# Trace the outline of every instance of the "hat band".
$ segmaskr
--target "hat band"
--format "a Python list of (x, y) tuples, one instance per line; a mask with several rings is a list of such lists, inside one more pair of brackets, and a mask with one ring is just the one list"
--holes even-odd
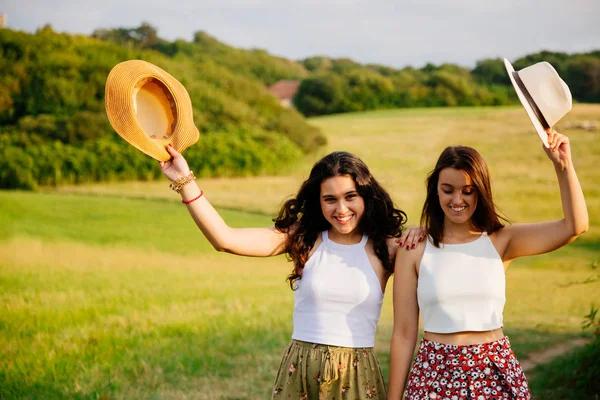
[(537, 106), (532, 97), (529, 93), (516, 71), (513, 71), (512, 74), (515, 81), (524, 95), (536, 117), (541, 124), (544, 129), (549, 129), (550, 127), (540, 110)]

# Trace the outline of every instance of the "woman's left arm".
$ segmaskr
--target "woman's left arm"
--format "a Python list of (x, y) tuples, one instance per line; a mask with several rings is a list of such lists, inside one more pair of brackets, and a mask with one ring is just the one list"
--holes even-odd
[(563, 218), (559, 220), (530, 224), (515, 224), (502, 229), (498, 234), (505, 237), (507, 243), (503, 257), (504, 262), (518, 257), (546, 253), (559, 248), (571, 242), (588, 230), (588, 214), (584, 196), (572, 162), (569, 138), (553, 130), (548, 130), (549, 149), (544, 147), (547, 155), (553, 163), (557, 175), (560, 191), (563, 213)]

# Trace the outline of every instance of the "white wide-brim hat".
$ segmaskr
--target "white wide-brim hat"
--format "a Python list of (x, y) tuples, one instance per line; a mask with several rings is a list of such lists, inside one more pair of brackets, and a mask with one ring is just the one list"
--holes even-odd
[(504, 57), (504, 63), (513, 86), (535, 129), (545, 146), (549, 148), (547, 129), (552, 127), (565, 115), (572, 109), (572, 97), (568, 87), (549, 62), (539, 62), (516, 72), (508, 60)]
[(180, 153), (199, 139), (199, 132), (193, 121), (192, 106), (188, 92), (180, 82), (161, 68), (142, 60), (129, 60), (118, 64), (111, 70), (107, 79), (105, 91), (105, 108), (111, 125), (122, 138), (142, 152), (160, 161), (167, 161), (171, 157), (165, 147), (170, 144)]

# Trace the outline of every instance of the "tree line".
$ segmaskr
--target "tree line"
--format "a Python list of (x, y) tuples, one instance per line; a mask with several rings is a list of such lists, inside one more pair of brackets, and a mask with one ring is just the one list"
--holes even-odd
[[(310, 116), (387, 108), (458, 106), (491, 106), (517, 104), (518, 100), (512, 87), (502, 59), (487, 59), (478, 61), (472, 70), (452, 64), (445, 64), (438, 66), (429, 64), (420, 69), (411, 68), (395, 69), (378, 65), (362, 65), (347, 59), (332, 59), (325, 57), (313, 57), (301, 61), (311, 75), (303, 80), (294, 99), (295, 106), (306, 116)], [(523, 57), (513, 62), (513, 66), (518, 70), (540, 61), (547, 61), (551, 63), (570, 88), (575, 101), (586, 102), (600, 102), (600, 51), (571, 55), (564, 53), (544, 51)]]
[[(156, 179), (161, 175), (155, 161), (124, 142), (111, 128), (104, 109), (104, 87), (109, 70), (120, 61), (142, 59), (157, 65), (176, 77), (188, 89), (194, 109), (194, 121), (201, 133), (199, 142), (185, 151), (187, 158), (201, 176), (222, 176), (272, 174), (281, 172), (281, 165), (290, 165), (327, 142), (320, 130), (308, 123), (303, 117), (345, 112), (404, 107), (472, 106), (514, 104), (518, 102), (500, 59), (481, 60), (472, 70), (452, 64), (427, 65), (419, 69), (410, 67), (399, 69), (373, 64), (363, 65), (348, 59), (313, 57), (298, 61), (273, 56), (260, 49), (243, 50), (227, 46), (205, 32), (197, 31), (191, 40), (163, 40), (151, 24), (144, 23), (135, 28), (97, 29), (91, 36), (56, 33), (49, 24), (32, 34), (0, 28), (0, 188), (18, 188), (33, 189), (38, 186), (99, 181)], [(541, 52), (518, 59), (513, 64), (517, 70), (541, 60), (549, 61), (569, 85), (576, 101), (600, 102), (600, 50), (583, 54)], [(267, 86), (281, 79), (301, 80), (301, 84), (294, 99), (295, 109), (286, 109), (266, 90)]]

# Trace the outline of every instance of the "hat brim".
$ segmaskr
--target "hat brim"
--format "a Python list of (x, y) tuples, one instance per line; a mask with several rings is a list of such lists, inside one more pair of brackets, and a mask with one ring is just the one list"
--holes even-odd
[[(199, 139), (199, 132), (193, 121), (191, 100), (186, 90), (180, 82), (161, 68), (142, 60), (129, 60), (118, 64), (111, 70), (107, 79), (105, 93), (105, 107), (109, 121), (117, 133), (130, 144), (144, 153), (160, 161), (166, 161), (170, 159), (170, 155), (166, 150), (166, 145), (171, 144), (179, 153)], [(176, 112), (176, 118), (173, 124), (172, 131), (165, 139), (156, 139), (147, 135), (139, 121), (135, 111), (134, 101), (134, 94), (139, 85), (149, 79), (153, 80), (168, 92)]]
[(519, 87), (513, 76), (514, 69), (511, 63), (504, 57), (504, 64), (512, 84), (520, 101), (533, 125), (534, 128), (541, 140), (545, 147), (548, 148), (549, 147), (548, 140), (548, 135), (545, 130), (541, 123), (536, 116), (533, 110), (526, 97), (522, 91)]

